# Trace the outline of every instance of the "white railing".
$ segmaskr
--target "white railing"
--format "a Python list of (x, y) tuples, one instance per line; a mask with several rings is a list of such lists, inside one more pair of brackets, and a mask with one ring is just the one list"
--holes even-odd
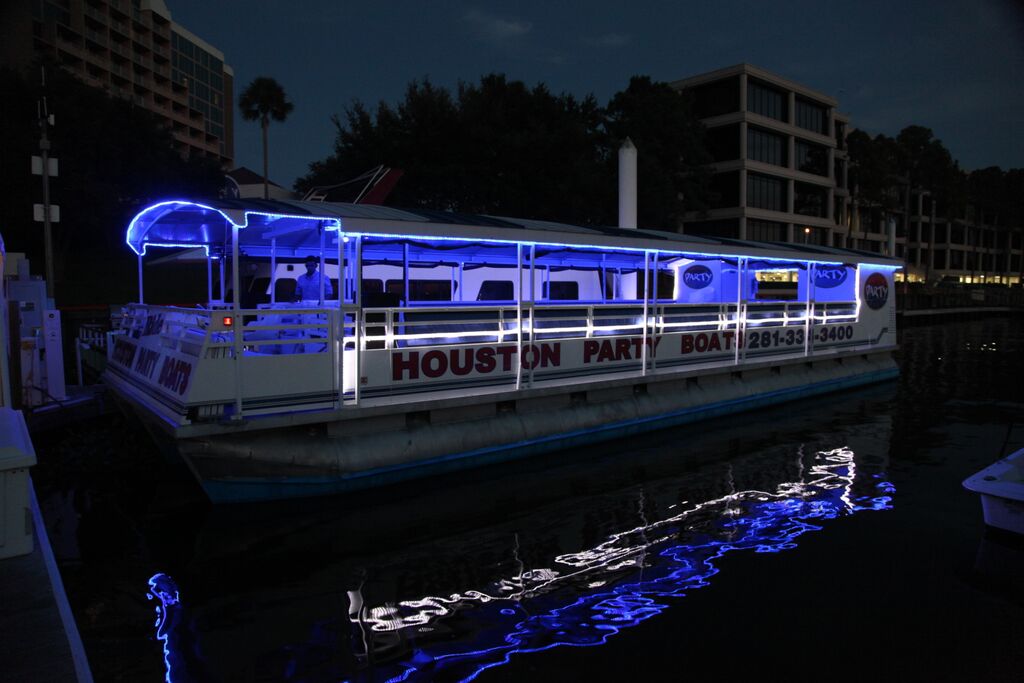
[[(224, 378), (215, 396), (189, 397), (189, 402), (221, 403), (234, 402), (236, 416), (241, 416), (247, 401), (262, 400), (273, 393), (278, 410), (287, 410), (288, 397), (314, 393), (337, 407), (359, 403), (363, 372), (361, 357), (366, 351), (490, 343), (531, 343), (539, 341), (732, 331), (742, 335), (749, 329), (794, 328), (808, 330), (810, 325), (857, 321), (857, 302), (757, 302), (733, 304), (620, 303), (606, 304), (539, 304), (528, 302), (518, 306), (421, 306), (361, 309), (348, 305), (319, 308), (286, 303), (237, 311), (228, 307), (188, 308), (133, 304), (125, 308), (118, 331), (151, 349), (167, 350), (195, 360), (196, 367)], [(644, 359), (641, 372), (655, 368), (656, 359)], [(742, 363), (747, 355), (736, 346), (735, 362)], [(809, 336), (803, 354), (814, 353)], [(296, 360), (276, 362), (272, 357), (292, 357)], [(307, 391), (310, 381), (317, 387)]]
[(826, 324), (841, 322), (855, 322), (858, 318), (857, 302), (830, 302), (828, 303), (817, 303), (814, 305), (813, 318), (815, 323)]
[[(518, 309), (514, 306), (470, 306), (440, 307), (396, 307), (364, 310), (364, 349), (386, 349), (453, 344), (518, 341), (519, 326)], [(551, 305), (525, 302), (522, 306), (522, 329), (524, 335), (536, 340), (586, 338), (643, 334), (645, 328), (643, 304), (612, 304)], [(735, 329), (739, 316), (736, 304), (670, 304), (649, 305), (646, 328), (650, 334), (690, 331), (711, 331)]]

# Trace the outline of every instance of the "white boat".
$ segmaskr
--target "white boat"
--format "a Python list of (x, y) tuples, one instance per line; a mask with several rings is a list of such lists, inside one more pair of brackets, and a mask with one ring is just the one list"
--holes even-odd
[[(144, 209), (128, 225), (127, 244), (138, 256), (139, 303), (127, 306), (122, 326), (109, 338), (107, 382), (191, 468), (213, 501), (255, 500), (334, 493), (518, 456), (542, 453), (889, 379), (899, 373), (892, 356), (896, 341), (893, 276), (901, 263), (875, 254), (812, 245), (764, 244), (645, 230), (577, 226), (539, 221), (360, 205), (257, 200), (165, 201)], [(196, 309), (144, 304), (144, 256), (155, 247), (197, 249), (206, 263), (207, 302)], [(293, 277), (312, 254), (341, 298), (295, 302)]]
[(980, 494), (985, 524), (992, 527), (1024, 535), (1024, 448), (971, 475), (963, 483), (965, 489)]

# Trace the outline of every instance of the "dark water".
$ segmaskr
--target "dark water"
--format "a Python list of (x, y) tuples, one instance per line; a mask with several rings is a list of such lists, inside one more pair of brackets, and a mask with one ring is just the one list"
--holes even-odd
[(55, 549), (97, 681), (443, 681), (763, 679), (1017, 680), (1024, 664), (1024, 549), (1020, 541), (984, 531), (978, 500), (959, 485), (966, 476), (1024, 444), (1024, 319), (989, 319), (909, 328), (902, 333), (901, 379), (886, 385), (500, 467), (332, 500), (214, 509), (184, 473), (160, 460), (145, 438), (120, 417), (36, 439), (41, 463), (35, 475)]

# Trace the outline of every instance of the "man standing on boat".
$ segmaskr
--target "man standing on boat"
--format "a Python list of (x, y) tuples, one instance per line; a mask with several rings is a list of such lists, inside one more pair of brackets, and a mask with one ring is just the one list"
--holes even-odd
[(333, 286), (330, 278), (324, 278), (322, 274), (318, 272), (319, 258), (309, 255), (305, 261), (306, 273), (296, 278), (296, 300), (321, 300), (321, 279), (323, 278), (323, 299), (333, 299)]

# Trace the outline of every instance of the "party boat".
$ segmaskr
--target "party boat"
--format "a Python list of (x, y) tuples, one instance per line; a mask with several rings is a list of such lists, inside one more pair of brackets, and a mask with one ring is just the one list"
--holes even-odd
[[(213, 502), (239, 502), (333, 494), (530, 455), (555, 456), (564, 449), (891, 379), (897, 375), (893, 276), (902, 263), (877, 254), (813, 245), (759, 243), (673, 233), (368, 205), (291, 201), (222, 199), (165, 201), (148, 206), (130, 221), (125, 240), (137, 256), (139, 301), (126, 306), (120, 327), (109, 335), (106, 383), (141, 418), (153, 435), (186, 463)], [(194, 307), (145, 304), (145, 268), (158, 252), (205, 261), (206, 302)], [(316, 298), (297, 299), (296, 278), (311, 255), (320, 285)]]

